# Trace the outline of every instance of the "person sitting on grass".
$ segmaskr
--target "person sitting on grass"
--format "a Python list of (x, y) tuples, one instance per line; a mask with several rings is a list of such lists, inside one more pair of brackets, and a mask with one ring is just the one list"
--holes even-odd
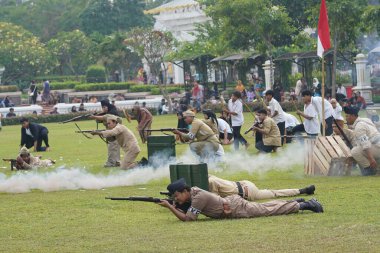
[(237, 194), (231, 195), (223, 198), (215, 194), (201, 189), (197, 187), (192, 187), (188, 186), (183, 178), (180, 179), (169, 184), (167, 188), (169, 192), (174, 198), (175, 201), (181, 205), (187, 203), (191, 203), (191, 205), (185, 213), (177, 209), (175, 205), (170, 204), (167, 200), (162, 200), (158, 204), (169, 209), (180, 221), (196, 221), (200, 213), (210, 218), (219, 219), (253, 218), (266, 216), (283, 215), (294, 213), (297, 213), (301, 210), (309, 210), (316, 213), (323, 213), (323, 206), (315, 199), (307, 201), (303, 199), (289, 200), (276, 200), (264, 203), (249, 202)]

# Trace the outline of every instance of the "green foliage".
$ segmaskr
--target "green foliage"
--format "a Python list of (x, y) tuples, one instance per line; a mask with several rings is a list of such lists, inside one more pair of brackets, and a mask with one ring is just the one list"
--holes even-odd
[[(302, 78), (304, 76), (300, 73), (296, 73), (295, 75), (291, 75), (291, 74), (288, 75), (289, 85), (290, 88), (294, 88), (296, 86), (296, 82)], [(313, 77), (315, 77), (314, 75)]]
[(129, 91), (132, 92), (149, 92), (153, 89), (157, 87), (156, 85), (135, 85), (131, 86)]
[(21, 79), (29, 79), (36, 75), (47, 74), (49, 71), (49, 64), (50, 54), (43, 44), (39, 40), (39, 39), (21, 27), (8, 23), (0, 22), (0, 36), (1, 40), (0, 47), (0, 64), (6, 68), (2, 78), (2, 83), (11, 83)]
[(47, 81), (48, 79), (51, 83), (58, 82), (65, 82), (69, 81), (74, 82), (81, 82), (81, 83), (85, 82), (85, 77), (84, 75), (78, 76), (66, 76), (52, 75), (50, 76), (42, 76), (36, 77), (33, 79), (37, 82), (41, 82), (46, 79)]
[(91, 65), (93, 66), (89, 66), (86, 72), (86, 78), (87, 82), (92, 83), (104, 83), (106, 79), (105, 67), (97, 65)]
[[(177, 86), (175, 87), (166, 87), (166, 92), (171, 93), (180, 93), (184, 92), (184, 91), (183, 87), (179, 87)], [(153, 88), (150, 90), (152, 95), (160, 95), (162, 94), (160, 89), (158, 88)]]
[(126, 90), (135, 85), (135, 83), (128, 82), (124, 83), (119, 82), (117, 83), (98, 83), (80, 84), (75, 86), (75, 90), (78, 91), (90, 91), (109, 90)]
[(380, 95), (373, 95), (372, 99), (374, 103), (380, 103)]
[(18, 87), (15, 85), (9, 85), (3, 86), (5, 85), (0, 85), (0, 93), (3, 92), (14, 92), (18, 91)]

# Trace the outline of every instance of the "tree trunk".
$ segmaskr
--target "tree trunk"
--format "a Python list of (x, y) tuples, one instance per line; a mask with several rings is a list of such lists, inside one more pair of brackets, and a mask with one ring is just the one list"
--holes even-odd
[(331, 93), (331, 97), (335, 98), (336, 88), (336, 77), (337, 59), (337, 54), (338, 46), (336, 30), (334, 28), (334, 43), (333, 56), (332, 73), (332, 80), (331, 89), (332, 89)]
[(124, 69), (122, 66), (120, 69), (120, 80), (118, 81), (125, 82), (125, 76)]
[[(161, 93), (166, 101), (168, 101), (169, 107), (169, 111), (171, 111), (172, 105), (170, 97), (166, 90), (166, 89), (165, 85), (159, 82), (158, 80), (157, 84), (161, 92)], [(161, 65), (158, 65), (158, 68), (157, 65), (157, 64), (152, 63), (148, 63), (150, 70), (152, 74), (153, 75), (157, 78), (160, 72)], [(165, 75), (163, 78), (164, 79), (166, 79)], [(160, 78), (158, 79), (160, 80)], [(164, 81), (165, 83), (165, 80)]]

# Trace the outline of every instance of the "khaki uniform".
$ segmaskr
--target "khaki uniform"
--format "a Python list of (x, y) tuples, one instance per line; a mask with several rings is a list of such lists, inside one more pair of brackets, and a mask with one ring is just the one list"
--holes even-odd
[(264, 145), (269, 146), (281, 147), (281, 136), (280, 131), (277, 125), (273, 119), (269, 117), (267, 117), (262, 123), (263, 137), (263, 141)]
[(52, 161), (48, 159), (43, 159), (45, 160), (40, 159), (40, 157), (35, 157), (31, 155), (30, 154), (30, 159), (28, 163), (24, 161), (21, 168), (18, 169), (29, 170), (45, 167), (48, 167), (52, 165), (53, 165)]
[(194, 141), (190, 143), (190, 149), (203, 159), (211, 156), (211, 157), (216, 155), (214, 154), (218, 151), (220, 142), (218, 138), (209, 126), (202, 121), (198, 119), (194, 119), (190, 127), (190, 132), (186, 134), (181, 132), (181, 136), (186, 140), (190, 140)]
[(353, 130), (344, 129), (344, 131), (350, 140), (351, 137), (351, 142), (354, 147), (350, 150), (353, 157), (362, 169), (370, 167), (370, 163), (364, 151), (369, 149), (376, 160), (379, 160), (380, 156), (380, 134), (376, 127), (370, 119), (362, 118), (358, 117), (352, 126)]
[(186, 214), (187, 218), (191, 220), (196, 220), (199, 214), (202, 214), (208, 217), (217, 219), (228, 218), (252, 218), (264, 216), (281, 215), (299, 212), (300, 205), (295, 201), (289, 201), (277, 200), (265, 203), (256, 203), (245, 200), (238, 195), (231, 195), (225, 198), (223, 198), (214, 194), (203, 190), (197, 187), (192, 187), (190, 192), (191, 196), (191, 205)]
[(144, 143), (147, 141), (147, 137), (152, 133), (144, 130), (150, 130), (151, 128), (153, 117), (151, 113), (145, 108), (140, 108), (139, 114), (137, 115), (138, 127), (139, 134), (143, 144)]
[(124, 169), (129, 169), (135, 166), (137, 164), (134, 162), (140, 151), (141, 151), (136, 138), (132, 132), (125, 126), (121, 124), (117, 124), (114, 129), (104, 131), (102, 132), (102, 136), (106, 138), (115, 137), (118, 144), (124, 151), (125, 153), (123, 161), (121, 163), (121, 168)]
[[(107, 142), (107, 161), (105, 165), (106, 166), (118, 166), (119, 163), (120, 165), (120, 147), (114, 137), (109, 137), (111, 138), (106, 138)], [(110, 114), (107, 114), (103, 116), (103, 120), (102, 121), (103, 125), (107, 127), (107, 119)], [(121, 118), (118, 119), (119, 124), (123, 123), (122, 122)]]
[(219, 131), (216, 123), (213, 122), (212, 119), (203, 119), (202, 121), (211, 128), (212, 131), (218, 136), (219, 136)]
[[(231, 181), (222, 179), (212, 175), (209, 175), (209, 191), (214, 193), (224, 198), (231, 195), (239, 195), (245, 199), (249, 201), (253, 201), (257, 200), (268, 199), (279, 197), (287, 197), (299, 195), (300, 193), (299, 189), (292, 189), (270, 190), (259, 190), (255, 184), (247, 180), (236, 182)], [(238, 183), (242, 187), (239, 192)]]

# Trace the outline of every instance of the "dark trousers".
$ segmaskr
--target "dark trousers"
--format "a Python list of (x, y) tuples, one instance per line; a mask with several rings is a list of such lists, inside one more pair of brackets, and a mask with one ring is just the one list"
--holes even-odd
[(280, 131), (281, 137), (282, 135), (281, 140), (281, 145), (283, 145), (284, 141), (284, 137), (283, 137), (285, 134), (285, 121), (283, 122), (281, 122), (277, 124), (278, 127)]
[(255, 146), (258, 150), (262, 152), (269, 153), (273, 151), (274, 150), (274, 146), (270, 146), (264, 145), (263, 141), (260, 141), (256, 143)]
[[(220, 140), (224, 140), (224, 131), (223, 133), (221, 132), (220, 131), (219, 136)], [(233, 134), (229, 133), (227, 133), (227, 139), (230, 140), (233, 138)]]
[[(325, 120), (326, 124), (326, 130), (325, 132), (326, 136), (331, 136), (333, 133), (333, 129), (332, 125), (333, 123), (333, 116), (331, 116)], [(321, 133), (323, 133), (323, 124), (321, 124)]]
[[(292, 131), (292, 134), (295, 135), (300, 135), (300, 133), (306, 132), (303, 124), (298, 124), (300, 125), (295, 126)], [(308, 136), (311, 137), (315, 137), (315, 138), (319, 135), (317, 134), (311, 134), (307, 133)], [(299, 143), (303, 143), (303, 138), (299, 137), (296, 137), (297, 140), (301, 142)]]
[(234, 144), (235, 151), (236, 150), (240, 149), (239, 148), (239, 142), (241, 142), (244, 146), (247, 142), (241, 134), (240, 132), (241, 128), (241, 126), (233, 126), (232, 129), (233, 127)]
[[(46, 151), (46, 148), (49, 147), (48, 136), (48, 130), (42, 130), (40, 134), (38, 139), (37, 140), (37, 150), (35, 151)], [(33, 147), (34, 145), (34, 140), (32, 137), (28, 136), (27, 135), (25, 146), (29, 149)], [(42, 142), (44, 142), (46, 147), (42, 147)]]

